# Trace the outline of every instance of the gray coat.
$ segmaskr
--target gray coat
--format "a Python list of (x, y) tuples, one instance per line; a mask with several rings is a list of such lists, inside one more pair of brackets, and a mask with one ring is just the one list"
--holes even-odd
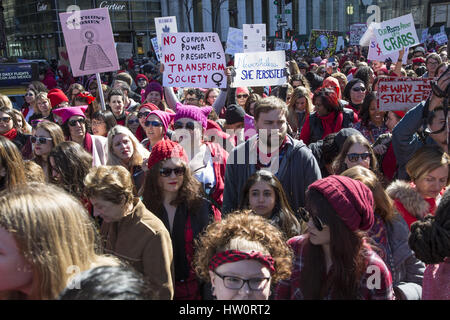
[[(406, 165), (416, 151), (424, 145), (416, 133), (421, 127), (423, 123), (423, 112), (425, 105), (425, 100), (415, 107), (409, 110), (396, 126), (393, 130), (392, 143), (398, 166), (398, 178), (404, 180), (410, 180), (406, 172)], [(426, 137), (426, 145), (432, 145), (437, 143), (430, 137)]]
[[(288, 136), (292, 144), (289, 144), (286, 152), (279, 164), (279, 169), (276, 174), (283, 187), (291, 207), (295, 211), (298, 207), (303, 206), (305, 201), (305, 192), (310, 184), (321, 178), (321, 172), (318, 164), (312, 153), (302, 141), (296, 140)], [(249, 177), (256, 172), (256, 150), (257, 136), (254, 136), (244, 143), (239, 145), (232, 150), (227, 160), (227, 164), (225, 174), (225, 184), (222, 213), (226, 214), (238, 208), (242, 190)]]

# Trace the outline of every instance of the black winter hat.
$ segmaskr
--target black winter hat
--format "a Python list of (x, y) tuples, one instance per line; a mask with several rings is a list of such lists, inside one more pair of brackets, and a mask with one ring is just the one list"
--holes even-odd
[(243, 108), (237, 105), (233, 104), (227, 107), (226, 114), (225, 113), (226, 124), (231, 125), (240, 122), (244, 122), (245, 116), (245, 112)]

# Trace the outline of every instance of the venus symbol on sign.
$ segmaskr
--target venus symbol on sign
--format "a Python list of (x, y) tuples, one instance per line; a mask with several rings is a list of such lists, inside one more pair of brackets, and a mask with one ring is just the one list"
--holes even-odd
[(217, 85), (218, 88), (220, 86), (224, 76), (222, 75), (224, 74), (218, 73), (214, 73), (211, 78), (212, 78), (213, 82)]

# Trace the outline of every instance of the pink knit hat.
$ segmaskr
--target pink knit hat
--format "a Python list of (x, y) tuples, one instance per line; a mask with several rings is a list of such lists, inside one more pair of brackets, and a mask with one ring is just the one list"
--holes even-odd
[(248, 94), (249, 96), (249, 92), (248, 88), (244, 87), (238, 87), (236, 90), (236, 95), (243, 94), (241, 93)]
[(69, 119), (73, 116), (81, 116), (85, 118), (87, 116), (83, 113), (87, 110), (88, 106), (84, 105), (86, 106), (62, 107), (64, 108), (54, 109), (52, 111), (53, 113), (58, 116), (62, 118), (62, 124), (63, 124)]
[(163, 125), (165, 134), (167, 133), (167, 129), (172, 120), (174, 119), (175, 115), (175, 114), (168, 113), (160, 110), (156, 110), (151, 112), (150, 113), (145, 120), (146, 121), (152, 115), (156, 115), (161, 121)]
[(211, 106), (202, 107), (202, 108), (195, 106), (188, 105), (184, 105), (180, 103), (176, 103), (176, 113), (174, 121), (176, 122), (178, 119), (185, 118), (189, 118), (199, 122), (202, 126), (202, 127), (206, 129), (207, 127), (207, 117), (212, 110)]
[(163, 89), (163, 87), (157, 82), (155, 81), (151, 81), (147, 86), (145, 90), (145, 96), (147, 99), (148, 94), (153, 91), (157, 91), (160, 95), (162, 100), (164, 96)]

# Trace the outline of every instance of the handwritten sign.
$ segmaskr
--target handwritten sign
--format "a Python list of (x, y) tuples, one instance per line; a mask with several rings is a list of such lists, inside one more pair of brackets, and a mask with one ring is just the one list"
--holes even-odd
[[(399, 52), (394, 52), (390, 54), (386, 55), (383, 54), (380, 47), (375, 38), (370, 41), (368, 56), (368, 60), (375, 61), (380, 61), (384, 62), (389, 59), (394, 63), (396, 63), (398, 59), (399, 55)], [(403, 57), (402, 62), (403, 64), (407, 64), (407, 56), (408, 48), (405, 48), (405, 53)]]
[(228, 33), (227, 41), (226, 45), (226, 49), (225, 53), (227, 54), (234, 55), (234, 54), (243, 52), (243, 33), (242, 29), (239, 29), (230, 27)]
[(243, 24), (243, 52), (266, 52), (266, 24)]
[(409, 14), (404, 16), (379, 23), (376, 27), (375, 33), (376, 39), (384, 55), (389, 54), (394, 52), (399, 51), (403, 48), (409, 47), (420, 43), (417, 34), (412, 14)]
[(255, 87), (259, 87), (281, 85), (286, 83), (286, 74), (285, 70), (286, 66), (285, 55), (285, 51), (270, 51), (268, 52), (242, 53), (237, 53), (235, 56), (235, 66), (236, 76), (232, 84), (232, 87), (244, 87), (248, 86)]
[(119, 70), (119, 64), (113, 36), (109, 13), (107, 8), (80, 10), (76, 14), (70, 13), (60, 13), (59, 15), (73, 75), (77, 77), (85, 75)]
[(383, 111), (402, 111), (410, 109), (428, 98), (431, 92), (431, 86), (430, 82), (432, 79), (402, 78), (383, 78), (379, 81), (377, 94), (378, 108)]
[(159, 17), (154, 19), (155, 23), (156, 34), (158, 41), (158, 45), (160, 49), (162, 45), (161, 39), (163, 33), (176, 33), (178, 32), (177, 27), (177, 21), (175, 16), (169, 16), (167, 17)]
[(368, 28), (366, 24), (352, 24), (350, 27), (350, 45), (359, 45), (359, 43), (361, 39), (367, 30)]
[(160, 60), (161, 62), (161, 53), (158, 43), (157, 37), (155, 37), (151, 39), (152, 45), (156, 56), (159, 62)]
[(312, 30), (310, 36), (310, 41), (309, 52), (311, 56), (316, 57), (318, 56), (333, 55), (336, 49), (338, 38), (339, 35), (337, 31), (317, 30)]
[(290, 43), (280, 41), (276, 41), (275, 46), (275, 51), (286, 50), (284, 51), (289, 50), (290, 50)]
[(448, 38), (446, 33), (445, 32), (441, 32), (434, 35), (433, 38), (439, 45), (442, 45), (448, 42)]
[(165, 68), (163, 79), (163, 85), (170, 87), (190, 87), (213, 88), (226, 88), (227, 80), (225, 74), (225, 70), (226, 66), (224, 53), (220, 39), (216, 33), (169, 33), (163, 34), (161, 51)]

